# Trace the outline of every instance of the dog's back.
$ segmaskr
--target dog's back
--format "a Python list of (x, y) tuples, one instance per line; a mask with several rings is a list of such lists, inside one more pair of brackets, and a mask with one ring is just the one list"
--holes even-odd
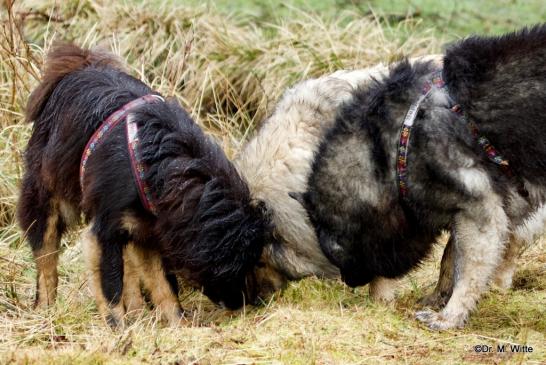
[(457, 43), (448, 49), (444, 61), (444, 77), (448, 85), (450, 93), (455, 100), (478, 126), (481, 132), (489, 138), (495, 147), (499, 149), (511, 163), (516, 173), (533, 183), (544, 183), (546, 175), (546, 124), (543, 119), (546, 114), (546, 24), (495, 38), (487, 37), (472, 37)]
[[(25, 155), (27, 173), (23, 185), (33, 185), (31, 189), (23, 189), (23, 192), (46, 190), (42, 195), (52, 194), (63, 196), (63, 200), (70, 202), (75, 207), (79, 206), (81, 195), (78, 177), (80, 160), (87, 141), (103, 120), (118, 108), (134, 98), (148, 93), (152, 91), (144, 84), (123, 72), (123, 66), (116, 56), (108, 52), (83, 49), (71, 44), (55, 44), (47, 56), (42, 81), (32, 93), (27, 104), (26, 113), (26, 121), (34, 123), (32, 133)], [(19, 216), (23, 228), (27, 229), (31, 222), (22, 212), (29, 210), (20, 205)], [(35, 205), (34, 199), (21, 199), (21, 205), (28, 203)]]

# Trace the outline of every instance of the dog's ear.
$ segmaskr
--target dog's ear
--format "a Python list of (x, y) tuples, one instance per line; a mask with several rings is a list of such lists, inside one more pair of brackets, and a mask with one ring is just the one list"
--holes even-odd
[(301, 192), (289, 192), (288, 195), (292, 198), (297, 201), (304, 207), (306, 206), (305, 201), (305, 193)]

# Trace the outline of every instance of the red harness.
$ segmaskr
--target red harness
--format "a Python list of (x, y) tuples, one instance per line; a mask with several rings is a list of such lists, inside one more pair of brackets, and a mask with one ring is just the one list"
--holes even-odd
[(126, 130), (127, 144), (130, 157), (133, 175), (141, 201), (145, 208), (156, 216), (157, 211), (153, 202), (154, 200), (150, 190), (144, 178), (145, 168), (141, 161), (138, 149), (138, 128), (135, 122), (126, 119), (131, 110), (147, 103), (151, 103), (164, 100), (160, 95), (149, 94), (138, 98), (126, 104), (117, 110), (108, 117), (93, 134), (86, 145), (81, 159), (79, 176), (80, 180), (80, 186), (83, 192), (86, 167), (89, 158), (103, 139), (112, 132), (117, 125), (126, 120)]

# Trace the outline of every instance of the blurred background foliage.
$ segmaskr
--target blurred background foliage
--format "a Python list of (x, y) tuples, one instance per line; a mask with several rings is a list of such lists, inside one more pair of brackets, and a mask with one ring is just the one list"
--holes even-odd
[(226, 13), (238, 13), (246, 16), (248, 21), (258, 23), (275, 23), (299, 15), (299, 9), (306, 10), (310, 13), (314, 13), (324, 18), (338, 17), (347, 11), (352, 11), (357, 16), (375, 16), (383, 25), (392, 26), (402, 21), (410, 21), (416, 23), (417, 27), (423, 29), (432, 28), (437, 36), (441, 36), (448, 40), (474, 33), (500, 34), (527, 25), (546, 21), (546, 0), (488, 0), (484, 1), (474, 0), (367, 0), (363, 1), (355, 0), (233, 0), (229, 1), (171, 0), (175, 3), (188, 3), (194, 5), (206, 4)]

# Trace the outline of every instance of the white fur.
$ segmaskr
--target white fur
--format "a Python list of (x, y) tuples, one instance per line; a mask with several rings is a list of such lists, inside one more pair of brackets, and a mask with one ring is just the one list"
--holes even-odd
[(490, 186), (490, 180), (488, 175), (484, 171), (474, 168), (458, 168), (457, 171), (458, 178), (465, 186), (468, 191), (472, 194), (478, 194), (486, 189)]
[(369, 288), (369, 292), (372, 299), (379, 302), (387, 303), (392, 302), (395, 298), (396, 280), (378, 277), (370, 282)]

